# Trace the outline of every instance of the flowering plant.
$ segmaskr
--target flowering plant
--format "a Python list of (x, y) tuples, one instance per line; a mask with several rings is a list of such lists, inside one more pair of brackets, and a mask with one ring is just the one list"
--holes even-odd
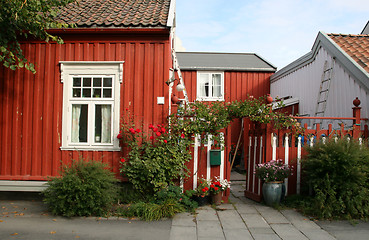
[(125, 158), (121, 158), (120, 163), (120, 172), (132, 183), (135, 188), (143, 194), (153, 194), (170, 185), (174, 185), (174, 182), (179, 178), (187, 176), (187, 169), (185, 165), (190, 159), (191, 155), (188, 151), (188, 146), (185, 141), (181, 141), (181, 135), (174, 135), (169, 133), (167, 124), (151, 124), (147, 125), (143, 124), (138, 128), (135, 124), (137, 121), (129, 116), (128, 110), (122, 117), (121, 130), (117, 137), (127, 148), (122, 148), (122, 153)]
[(214, 177), (216, 178), (212, 180), (210, 186), (210, 191), (212, 194), (216, 194), (220, 192), (222, 192), (226, 190), (230, 187), (230, 182), (228, 182), (225, 178), (224, 180), (220, 180), (220, 177)]
[(281, 181), (282, 181), (290, 175), (291, 175), (291, 171), (290, 167), (286, 164), (284, 164), (282, 159), (278, 159), (280, 160), (272, 160), (268, 162), (260, 164), (259, 163), (256, 167), (255, 173), (258, 178), (266, 182)]
[(202, 178), (199, 178), (198, 181), (197, 187), (195, 191), (195, 195), (201, 197), (205, 197), (205, 196), (209, 195), (209, 181)]

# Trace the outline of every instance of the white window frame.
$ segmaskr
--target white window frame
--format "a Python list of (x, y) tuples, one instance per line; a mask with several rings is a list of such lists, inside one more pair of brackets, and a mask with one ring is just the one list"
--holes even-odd
[[(197, 92), (197, 101), (224, 101), (224, 72), (222, 71), (197, 71), (197, 88), (196, 86)], [(221, 76), (221, 95), (220, 97), (216, 97), (212, 96), (212, 83), (210, 80), (209, 90), (211, 94), (209, 94), (210, 96), (208, 97), (200, 96), (200, 91), (201, 93), (200, 86), (200, 75), (203, 74), (207, 74), (209, 75), (209, 79), (212, 79), (212, 75), (215, 74), (220, 74)]]
[[(63, 102), (62, 125), (62, 141), (61, 150), (84, 150), (89, 151), (93, 150), (98, 151), (120, 151), (119, 140), (115, 137), (119, 134), (120, 112), (120, 89), (122, 81), (123, 69), (123, 61), (105, 61), (101, 62), (79, 61), (60, 61), (61, 77), (61, 81), (63, 84)], [(88, 124), (87, 143), (73, 143), (71, 140), (72, 130), (72, 104), (88, 104), (88, 116), (95, 116), (95, 105), (111, 105), (112, 118), (111, 123), (111, 143), (95, 143), (93, 134), (94, 135), (95, 117), (88, 117)], [(93, 98), (89, 99), (79, 98), (73, 98), (72, 94), (73, 82), (73, 77), (113, 77), (112, 94), (112, 98)]]

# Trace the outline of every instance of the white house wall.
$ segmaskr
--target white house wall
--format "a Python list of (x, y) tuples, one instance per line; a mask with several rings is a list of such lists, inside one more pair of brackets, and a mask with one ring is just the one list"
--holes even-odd
[[(321, 47), (318, 52), (314, 60), (310, 63), (301, 67), (297, 67), (296, 70), (286, 75), (280, 77), (271, 82), (271, 94), (273, 98), (280, 97), (291, 96), (299, 99), (299, 111), (300, 115), (310, 116), (314, 116), (318, 97), (324, 64), (327, 59), (329, 66), (333, 60), (331, 56), (325, 49)], [(368, 92), (354, 79), (345, 70), (340, 63), (336, 61), (331, 82), (325, 115), (327, 117), (352, 117), (353, 100), (357, 97), (361, 100), (362, 113), (362, 117), (368, 117), (368, 103), (369, 99)], [(339, 122), (335, 120), (333, 127), (337, 129)], [(352, 121), (350, 121), (345, 123), (352, 126)], [(311, 125), (313, 121), (304, 121)], [(325, 121), (322, 125), (325, 125), (329, 122)]]

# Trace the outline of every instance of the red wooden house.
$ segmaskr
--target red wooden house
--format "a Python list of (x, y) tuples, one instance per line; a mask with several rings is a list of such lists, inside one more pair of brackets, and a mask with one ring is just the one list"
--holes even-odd
[[(241, 101), (246, 100), (250, 95), (256, 98), (267, 95), (270, 90), (270, 77), (276, 70), (276, 68), (258, 55), (253, 53), (216, 53), (194, 52), (178, 52), (177, 55), (179, 65), (185, 84), (189, 101), (216, 101), (231, 102), (236, 100)], [(225, 149), (221, 154), (221, 166), (211, 166), (210, 161), (210, 156), (211, 144), (208, 144), (204, 151), (199, 145), (195, 145), (194, 154), (194, 158), (189, 167), (193, 174), (191, 179), (186, 182), (196, 188), (196, 179), (202, 177), (209, 179), (214, 176), (218, 176), (222, 179), (229, 179), (231, 170), (230, 167), (230, 156), (231, 144), (236, 144), (241, 133), (241, 122), (236, 120), (224, 131), (225, 143)], [(179, 98), (183, 97), (181, 93), (174, 92)], [(243, 147), (241, 145), (238, 150), (242, 151)]]
[(62, 164), (81, 157), (106, 162), (118, 173), (120, 154), (118, 138), (120, 116), (125, 108), (129, 108), (133, 114), (144, 117), (144, 124), (154, 123), (159, 124), (166, 120), (170, 103), (168, 87), (165, 83), (169, 78), (169, 70), (172, 66), (171, 57), (171, 43), (174, 20), (175, 1), (165, 0), (158, 1), (120, 0), (105, 1), (97, 0), (81, 0), (62, 9), (56, 20), (77, 25), (70, 29), (51, 29), (50, 33), (62, 36), (64, 44), (34, 40), (21, 41), (21, 45), (26, 57), (36, 65), (36, 75), (24, 69), (14, 71), (0, 67), (0, 169), (0, 190), (11, 191), (33, 191), (42, 189), (41, 185), (48, 177), (57, 175)]

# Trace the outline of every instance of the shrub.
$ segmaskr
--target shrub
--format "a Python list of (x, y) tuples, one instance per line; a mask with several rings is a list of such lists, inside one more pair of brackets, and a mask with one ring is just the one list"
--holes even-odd
[(104, 216), (110, 209), (117, 196), (116, 181), (113, 173), (107, 169), (105, 165), (100, 162), (88, 161), (83, 161), (81, 160), (72, 162), (71, 166), (63, 166), (61, 176), (54, 178), (48, 183), (49, 187), (43, 192), (44, 196), (44, 202), (46, 203), (53, 214), (69, 217), (76, 216), (89, 216), (93, 215), (98, 216)]
[(168, 199), (172, 199), (179, 203), (180, 204), (188, 211), (193, 212), (198, 206), (197, 202), (196, 202), (190, 199), (192, 195), (191, 191), (187, 191), (184, 193), (182, 193), (182, 189), (180, 187), (171, 185), (164, 189), (163, 189), (157, 193), (156, 193), (155, 197), (158, 204), (162, 204), (168, 200)]
[(360, 145), (354, 141), (349, 142), (345, 139), (336, 142), (332, 140), (324, 144), (320, 143), (310, 148), (306, 148), (308, 153), (305, 159), (303, 159), (303, 175), (306, 182), (313, 191), (312, 206), (311, 204), (310, 213), (320, 218), (342, 218), (346, 219), (359, 218), (363, 219), (368, 218), (369, 214), (369, 167), (368, 163), (369, 159), (369, 148)]

